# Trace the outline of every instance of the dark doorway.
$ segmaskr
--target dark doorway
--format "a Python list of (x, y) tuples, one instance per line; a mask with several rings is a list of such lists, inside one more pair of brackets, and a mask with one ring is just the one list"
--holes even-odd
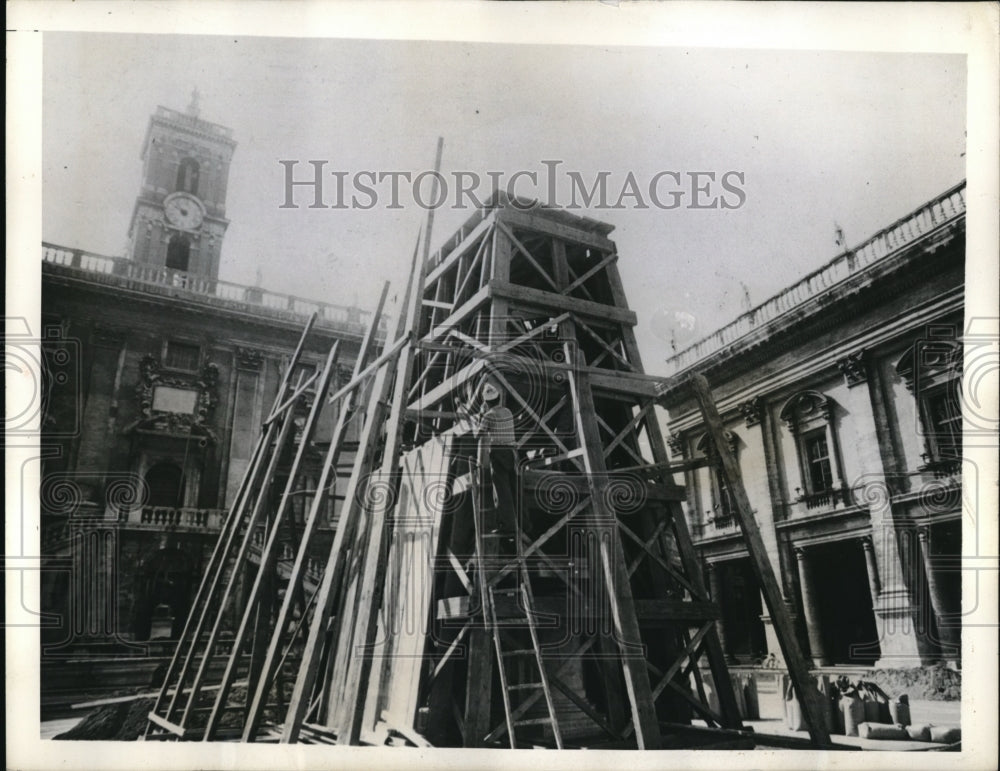
[(860, 538), (809, 547), (808, 553), (811, 564), (823, 642), (827, 659), (833, 664), (872, 665), (881, 655), (865, 558)]
[(188, 271), (189, 267), (190, 253), (190, 242), (185, 236), (174, 236), (169, 242), (166, 261), (166, 268), (181, 271)]
[(189, 612), (195, 575), (193, 560), (183, 549), (175, 548), (161, 550), (148, 559), (140, 569), (140, 579), (136, 596), (136, 610), (133, 630), (137, 641), (150, 639), (155, 617), (158, 626), (166, 619), (169, 624), (169, 639), (177, 639), (180, 635)]
[(761, 616), (763, 611), (759, 585), (753, 573), (750, 560), (746, 558), (716, 563), (716, 569), (721, 571), (721, 607), (723, 618), (726, 656), (739, 663), (755, 663), (767, 654), (765, 632)]
[(169, 462), (161, 462), (151, 467), (146, 473), (145, 478), (149, 494), (149, 506), (178, 507), (182, 505), (183, 481), (182, 469), (176, 464)]

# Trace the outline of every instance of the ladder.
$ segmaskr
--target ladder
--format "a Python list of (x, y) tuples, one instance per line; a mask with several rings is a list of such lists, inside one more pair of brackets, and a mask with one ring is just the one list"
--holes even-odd
[[(480, 505), (483, 489), (479, 470), (470, 462), (471, 487), (478, 556), (478, 577), (484, 622), (488, 625), (495, 651), (509, 745), (512, 749), (532, 744), (527, 741), (519, 741), (518, 729), (546, 725), (550, 726), (557, 750), (564, 748), (548, 676), (546, 672), (535, 619), (534, 602), (526, 561), (521, 552), (519, 535), (515, 537), (515, 555), (511, 555), (518, 568), (514, 572), (490, 576), (490, 567), (502, 568), (506, 559), (497, 557), (496, 538), (481, 533), (485, 508)], [(523, 716), (536, 700), (528, 701), (522, 696), (534, 694), (540, 689), (544, 696), (548, 716), (535, 718)], [(524, 680), (514, 681), (508, 671), (512, 663), (518, 671), (532, 670)], [(497, 596), (508, 597), (513, 601), (504, 604), (504, 619), (499, 619), (497, 611)]]

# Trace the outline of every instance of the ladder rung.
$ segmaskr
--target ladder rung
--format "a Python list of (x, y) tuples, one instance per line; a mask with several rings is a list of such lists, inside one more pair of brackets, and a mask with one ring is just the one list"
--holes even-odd
[(550, 724), (553, 720), (549, 717), (542, 718), (537, 718), (515, 721), (513, 725), (516, 727), (521, 726), (537, 725)]
[(504, 651), (503, 654), (504, 656), (525, 655), (534, 655), (534, 649), (513, 649), (515, 650)]
[(520, 589), (516, 588), (507, 588), (501, 589), (493, 588), (492, 591), (495, 594), (501, 594), (505, 595), (520, 594)]
[(537, 689), (542, 688), (542, 683), (538, 682), (539, 683), (528, 683), (513, 685), (508, 687), (508, 691), (521, 690), (526, 690)]

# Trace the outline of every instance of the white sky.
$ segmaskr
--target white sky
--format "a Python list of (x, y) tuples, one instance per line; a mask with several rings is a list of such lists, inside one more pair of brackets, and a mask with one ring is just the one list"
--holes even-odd
[[(184, 110), (196, 85), (201, 93), (202, 118), (233, 128), (238, 143), (231, 169), (227, 211), (231, 224), (223, 246), (221, 278), (250, 285), (259, 266), (265, 287), (324, 301), (371, 306), (383, 279), (401, 281), (425, 212), (410, 203), (401, 210), (319, 210), (306, 208), (307, 192), (299, 193), (300, 210), (282, 210), (284, 173), (278, 159), (300, 160), (299, 175), (308, 175), (307, 160), (328, 160), (328, 169), (418, 172), (432, 167), (436, 137), (445, 137), (443, 172), (545, 170), (540, 161), (557, 159), (589, 180), (600, 170), (609, 171), (613, 199), (631, 170), (642, 184), (659, 171), (743, 171), (747, 204), (738, 210), (630, 209), (581, 212), (613, 224), (626, 291), (640, 319), (637, 332), (647, 371), (658, 372), (670, 350), (664, 321), (679, 309), (696, 316), (700, 337), (742, 312), (744, 282), (755, 305), (835, 255), (834, 222), (854, 245), (965, 177), (966, 60), (964, 55), (526, 45), (46, 32), (43, 42), (43, 239), (101, 253), (122, 254), (141, 171), (139, 156), (149, 116), (158, 104)], [(441, 209), (434, 226), (435, 246), (452, 233), (470, 213)]]

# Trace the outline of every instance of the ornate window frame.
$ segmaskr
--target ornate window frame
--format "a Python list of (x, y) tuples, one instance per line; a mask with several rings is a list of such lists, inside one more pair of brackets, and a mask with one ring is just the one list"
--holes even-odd
[[(796, 393), (785, 402), (779, 415), (794, 438), (802, 487), (796, 487), (796, 500), (805, 502), (808, 508), (828, 505), (835, 502), (840, 495), (846, 491), (841, 454), (837, 433), (834, 429), (834, 411), (836, 404), (831, 398), (815, 390), (804, 390)], [(825, 437), (831, 474), (831, 486), (827, 489), (817, 489), (809, 465), (808, 447), (818, 434)]]
[[(920, 431), (924, 443), (923, 463), (918, 470), (927, 471), (954, 470), (954, 466), (960, 466), (962, 455), (962, 382), (963, 352), (961, 343), (953, 338), (919, 339), (911, 345), (896, 362), (895, 370), (915, 399)], [(937, 422), (934, 416), (934, 402), (943, 397), (951, 403), (955, 411), (953, 419), (958, 424), (957, 443), (953, 431), (943, 433), (937, 430)]]
[[(709, 433), (704, 433), (694, 445), (695, 452), (704, 455), (709, 467), (712, 521), (718, 527), (725, 527), (736, 516), (735, 504), (728, 484), (723, 475), (720, 459), (714, 443)], [(726, 430), (725, 434), (726, 442), (735, 459), (739, 465), (739, 437), (733, 432)]]

